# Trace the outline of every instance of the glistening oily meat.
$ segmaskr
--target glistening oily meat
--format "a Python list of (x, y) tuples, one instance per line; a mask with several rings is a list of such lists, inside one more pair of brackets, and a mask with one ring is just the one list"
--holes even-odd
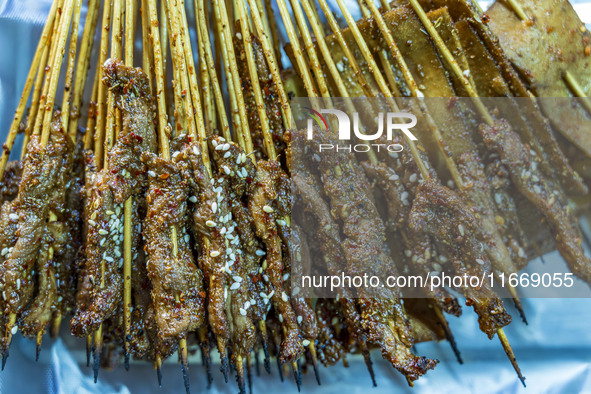
[(298, 359), (303, 352), (296, 315), (291, 304), (289, 295), (284, 291), (283, 282), (284, 267), (282, 253), (281, 240), (278, 233), (277, 224), (278, 217), (273, 202), (277, 197), (277, 189), (279, 180), (283, 172), (279, 163), (275, 161), (259, 161), (248, 202), (249, 209), (254, 219), (257, 236), (265, 243), (267, 255), (266, 264), (263, 268), (263, 272), (266, 276), (270, 292), (268, 296), (275, 309), (281, 324), (283, 335), (280, 351), (280, 357), (281, 363), (291, 363)]
[(173, 337), (178, 339), (186, 337), (187, 333), (194, 330), (204, 324), (205, 296), (203, 290), (203, 275), (194, 262), (190, 242), (190, 236), (187, 231), (189, 222), (188, 201), (188, 180), (190, 176), (184, 163), (177, 163), (145, 152), (142, 158), (148, 168), (149, 178), (149, 188), (147, 196), (148, 208), (144, 225), (144, 232), (146, 241), (147, 269), (153, 287), (152, 294), (155, 315), (160, 337), (164, 339)]
[(123, 126), (112, 149), (108, 152), (108, 166), (111, 176), (109, 182), (113, 190), (116, 203), (122, 203), (133, 194), (138, 192), (145, 183), (145, 165), (141, 159), (142, 152), (155, 152), (157, 148), (157, 143), (154, 125), (153, 105), (148, 78), (141, 69), (126, 66), (118, 59), (108, 59), (103, 66), (104, 74), (103, 81), (118, 98), (118, 105), (122, 112)]
[(40, 136), (36, 135), (32, 136), (28, 146), (28, 152), (24, 163), (23, 172), (18, 194), (14, 202), (15, 211), (13, 215), (18, 221), (18, 238), (4, 262), (4, 280), (5, 314), (19, 313), (23, 310), (32, 298), (34, 289), (34, 278), (32, 274), (39, 251), (46, 225), (51, 210), (57, 211), (62, 209), (65, 200), (67, 177), (71, 172), (73, 156), (73, 148), (70, 140), (62, 129), (60, 112), (55, 110), (49, 132), (48, 146), (42, 147)]
[[(121, 219), (122, 204), (115, 204), (112, 190), (108, 183), (109, 175), (105, 169), (95, 172), (90, 164), (87, 169), (85, 192), (88, 200), (86, 212), (87, 224), (85, 267), (84, 272), (88, 279), (83, 279), (84, 286), (90, 286), (90, 305), (81, 299), (71, 323), (71, 330), (74, 335), (85, 336), (98, 329), (101, 323), (113, 315), (122, 301), (123, 284), (121, 270), (123, 263), (123, 246), (124, 226)], [(90, 154), (87, 159), (90, 163), (93, 159)]]
[[(483, 274), (491, 273), (490, 261), (484, 247), (485, 239), (481, 232), (481, 224), (470, 207), (453, 191), (431, 180), (426, 180), (418, 187), (410, 216), (409, 225), (414, 231), (423, 231), (433, 236), (442, 246), (447, 248), (446, 254), (453, 264), (456, 275), (461, 276), (467, 275), (482, 278)], [(466, 296), (468, 305), (472, 305), (479, 318), (480, 329), (492, 338), (498, 330), (511, 322), (511, 317), (505, 309), (502, 301), (490, 287), (488, 283), (484, 282), (479, 289), (469, 286), (456, 289)]]
[[(367, 272), (384, 278), (395, 273), (394, 265), (386, 242), (384, 225), (370, 196), (371, 190), (358, 181), (363, 170), (352, 155), (345, 153), (323, 155), (318, 163), (325, 194), (330, 198), (331, 213), (343, 221), (342, 231), (345, 236), (343, 247), (350, 275), (362, 275)], [(361, 318), (361, 325), (368, 342), (381, 348), (382, 356), (389, 361), (410, 380), (415, 380), (437, 365), (437, 361), (413, 355), (410, 349), (413, 344), (413, 334), (396, 288), (392, 290), (392, 296), (386, 300), (379, 300), (373, 289), (358, 289), (360, 298), (357, 302)], [(317, 143), (335, 143), (333, 137), (327, 133), (316, 133)], [(372, 257), (368, 267), (368, 257)]]
[(539, 157), (524, 144), (506, 121), (498, 119), (492, 126), (482, 125), (478, 128), (489, 149), (496, 151), (500, 156), (501, 161), (506, 167), (513, 183), (522, 195), (528, 199), (544, 216), (550, 225), (556, 239), (558, 249), (574, 274), (591, 284), (591, 260), (585, 256), (582, 246), (582, 237), (575, 218), (563, 192), (559, 186), (551, 183), (539, 168)]
[(21, 180), (22, 173), (23, 167), (23, 162), (15, 160), (7, 163), (2, 179), (0, 182), (0, 202), (10, 201), (16, 198)]

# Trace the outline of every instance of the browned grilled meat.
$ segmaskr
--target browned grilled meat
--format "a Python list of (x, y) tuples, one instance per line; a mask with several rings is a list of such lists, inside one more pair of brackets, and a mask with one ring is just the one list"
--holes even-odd
[(333, 320), (336, 320), (335, 323), (339, 322), (342, 318), (338, 313), (338, 306), (330, 299), (323, 298), (318, 300), (316, 307), (316, 317), (318, 329), (318, 339), (317, 350), (319, 360), (326, 366), (334, 365), (342, 358), (344, 357), (347, 350), (340, 341), (335, 330)]
[[(491, 271), (491, 264), (484, 247), (486, 241), (481, 232), (481, 224), (470, 207), (453, 191), (430, 180), (419, 185), (412, 209), (409, 224), (416, 231), (424, 231), (432, 235), (442, 246), (447, 248), (445, 253), (452, 262), (456, 275), (461, 276), (467, 275), (481, 277)], [(490, 287), (489, 283), (484, 281), (480, 288), (464, 287), (457, 290), (463, 293), (468, 299), (467, 303), (473, 305), (478, 316), (481, 330), (492, 338), (498, 329), (508, 325), (511, 321), (511, 317), (504, 308), (502, 301)]]
[(108, 154), (108, 166), (111, 176), (109, 182), (113, 190), (115, 203), (122, 203), (133, 194), (138, 192), (145, 183), (145, 165), (141, 159), (142, 152), (156, 152), (157, 144), (154, 126), (153, 101), (151, 96), (148, 78), (141, 69), (125, 66), (120, 60), (110, 59), (105, 62), (103, 82), (118, 96), (118, 104), (121, 110), (123, 119), (123, 128), (114, 145)]
[(28, 152), (25, 159), (22, 177), (17, 198), (14, 200), (15, 214), (18, 218), (18, 239), (4, 263), (4, 290), (6, 297), (5, 313), (18, 313), (22, 311), (31, 299), (34, 289), (34, 279), (32, 274), (45, 228), (46, 221), (49, 217), (50, 210), (58, 211), (62, 209), (65, 199), (67, 178), (70, 174), (72, 166), (72, 144), (62, 128), (60, 111), (55, 111), (50, 129), (50, 135), (47, 146), (43, 148), (39, 135), (32, 136), (28, 146)]
[(558, 249), (574, 274), (591, 284), (591, 260), (583, 254), (582, 237), (576, 220), (561, 188), (549, 181), (539, 169), (539, 157), (522, 142), (506, 121), (496, 121), (493, 126), (481, 125), (479, 130), (489, 149), (496, 151), (500, 156), (501, 161), (506, 167), (514, 184), (521, 194), (525, 197), (543, 214), (553, 231)]
[(282, 174), (280, 163), (273, 161), (258, 161), (255, 179), (253, 181), (253, 188), (248, 202), (249, 210), (253, 216), (257, 235), (266, 245), (266, 268), (263, 263), (263, 276), (267, 282), (271, 292), (268, 296), (274, 306), (282, 327), (283, 335), (280, 352), (280, 359), (282, 363), (291, 363), (301, 356), (303, 349), (301, 344), (297, 319), (290, 301), (290, 297), (284, 290), (283, 284), (284, 264), (283, 265), (281, 242), (276, 225), (278, 218), (272, 203), (277, 197), (278, 182)]
[(144, 233), (146, 238), (147, 270), (153, 287), (152, 298), (160, 338), (184, 338), (188, 333), (204, 324), (205, 310), (205, 294), (203, 290), (203, 274), (195, 264), (192, 254), (189, 235), (187, 231), (189, 216), (187, 203), (189, 188), (188, 181), (190, 176), (186, 165), (161, 158), (144, 152), (143, 159), (149, 170), (149, 188), (147, 196), (148, 207), (144, 227)]
[[(330, 198), (331, 213), (343, 221), (342, 231), (345, 236), (343, 246), (349, 275), (363, 275), (367, 273), (383, 278), (395, 274), (396, 270), (385, 237), (385, 228), (370, 195), (371, 190), (360, 175), (364, 172), (352, 155), (343, 152), (338, 154), (324, 155), (318, 163), (325, 193)], [(410, 380), (415, 380), (437, 365), (437, 361), (413, 355), (410, 350), (413, 343), (413, 337), (411, 328), (398, 294), (398, 290), (394, 288), (389, 299), (378, 300), (374, 289), (358, 289), (358, 294), (361, 298), (357, 302), (361, 318), (362, 336), (370, 343), (380, 347), (384, 358), (388, 360)], [(334, 143), (333, 137), (327, 133), (317, 133), (317, 143)], [(368, 262), (368, 256), (372, 256), (370, 264)]]
[[(113, 315), (121, 302), (123, 285), (121, 270), (123, 262), (123, 223), (121, 219), (122, 204), (115, 204), (113, 194), (108, 182), (109, 176), (105, 169), (94, 173), (89, 166), (86, 184), (87, 209), (85, 213), (87, 219), (86, 256), (85, 273), (88, 279), (82, 279), (85, 287), (90, 283), (90, 297), (91, 303), (85, 308), (80, 308), (83, 303), (78, 305), (76, 313), (71, 322), (71, 330), (74, 335), (85, 336), (98, 329), (99, 325)], [(86, 159), (92, 161), (91, 155)]]
[(21, 161), (15, 160), (7, 163), (2, 180), (0, 182), (0, 202), (10, 201), (17, 197), (19, 185), (21, 181), (22, 172), (23, 166)]

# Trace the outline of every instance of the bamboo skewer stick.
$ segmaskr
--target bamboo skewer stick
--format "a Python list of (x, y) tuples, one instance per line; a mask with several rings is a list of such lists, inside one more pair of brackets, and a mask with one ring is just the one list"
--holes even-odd
[(237, 141), (242, 148), (245, 144), (241, 130), (241, 124), (236, 95), (236, 91), (232, 77), (232, 73), (230, 69), (230, 64), (228, 51), (226, 49), (226, 41), (221, 27), (222, 23), (219, 9), (214, 2), (214, 26), (217, 49), (216, 47), (216, 52), (221, 58), (224, 70), (227, 89), (229, 97), (231, 118), (235, 141)]
[[(286, 4), (285, 0), (278, 0), (277, 3), (284, 25), (292, 46), (298, 69), (299, 69), (304, 85), (309, 97), (318, 97), (318, 93), (313, 79), (308, 71), (310, 66), (306, 62), (297, 36), (293, 25), (289, 11)], [(312, 63), (312, 67), (316, 66), (311, 58)], [(313, 104), (317, 101), (313, 100)]]
[[(131, 333), (131, 315), (132, 301), (131, 297), (132, 289), (131, 279), (132, 271), (132, 215), (133, 201), (131, 196), (124, 202), (124, 253), (123, 276), (124, 289), (123, 296), (124, 324), (124, 365), (126, 370), (129, 370), (130, 347)], [(135, 0), (126, 0), (125, 5), (125, 66), (133, 67), (134, 28), (135, 6)]]
[(76, 75), (74, 84), (70, 114), (70, 120), (69, 133), (70, 137), (74, 138), (77, 132), (80, 115), (80, 111), (82, 104), (83, 94), (90, 62), (96, 27), (98, 20), (99, 10), (101, 1), (93, 0), (89, 5), (80, 48), (78, 52), (78, 61), (76, 67)]
[[(262, 95), (261, 89), (252, 46), (251, 35), (247, 22), (247, 12), (244, 6), (244, 2), (240, 1), (238, 8), (239, 15), (245, 54), (246, 57), (253, 91), (261, 125), (265, 148), (267, 155), (270, 160), (277, 160), (277, 157), (270, 129), (264, 101)], [(251, 138), (245, 138), (246, 146), (248, 152), (252, 152), (254, 149)]]
[(86, 133), (84, 137), (84, 146), (85, 150), (89, 150), (93, 149), (94, 145), (94, 136), (96, 127), (96, 118), (98, 110), (97, 104), (98, 98), (98, 91), (100, 80), (100, 74), (101, 68), (100, 66), (96, 69), (95, 73), (92, 92), (91, 97), (91, 101), (89, 104), (87, 125), (86, 129)]
[(42, 72), (39, 68), (45, 49), (48, 45), (51, 34), (55, 24), (57, 10), (62, 8), (60, 0), (58, 0), (53, 3), (36, 49), (30, 69), (17, 108), (6, 139), (5, 144), (0, 161), (0, 179), (2, 179), (6, 165), (16, 137), (18, 132), (20, 123), (23, 117), (37, 71)]
[(141, 0), (141, 6), (140, 10), (142, 19), (142, 44), (143, 48), (142, 55), (142, 67), (149, 80), (150, 91), (154, 98), (156, 97), (154, 85), (153, 61), (153, 50), (150, 38), (150, 18), (148, 9), (147, 0)]
[(104, 4), (102, 22), (102, 29), (100, 47), (98, 66), (98, 89), (97, 93), (98, 97), (96, 101), (97, 105), (96, 126), (94, 135), (95, 143), (95, 163), (98, 168), (102, 167), (103, 161), (103, 153), (104, 149), (103, 144), (105, 133), (105, 122), (106, 118), (105, 114), (106, 108), (106, 86), (100, 82), (102, 74), (103, 65), (108, 57), (110, 32), (111, 28), (111, 18), (112, 0), (106, 0)]
[(203, 0), (195, 0), (195, 8), (197, 11), (197, 26), (198, 38), (201, 43), (202, 51), (200, 55), (204, 60), (206, 67), (206, 71), (208, 72), (213, 90), (213, 94), (215, 99), (216, 107), (222, 135), (228, 141), (232, 140), (225, 107), (223, 95), (221, 89), (217, 75), (211, 48), (209, 37), (209, 31), (205, 17), (206, 15), (203, 3)]
[(42, 146), (46, 146), (48, 141), (51, 122), (53, 114), (53, 108), (61, 67), (63, 60), (69, 27), (72, 16), (73, 6), (73, 0), (65, 0), (65, 8), (57, 37), (56, 54), (56, 60), (51, 70), (51, 78), (45, 105), (42, 109), (45, 110), (41, 138), (41, 142)]
[[(204, 121), (206, 126), (206, 129), (212, 132), (217, 129), (217, 120), (216, 107), (212, 83), (212, 79), (209, 74), (207, 62), (204, 56), (205, 49), (201, 32), (199, 26), (199, 16), (195, 15), (196, 21), (197, 49), (199, 56), (198, 62), (199, 74), (199, 82), (202, 86), (201, 93), (201, 99), (203, 106)], [(197, 11), (198, 6), (194, 0), (194, 7)], [(203, 9), (202, 12), (206, 12)]]
[[(214, 0), (214, 7), (219, 14), (221, 25), (221, 30), (223, 37), (223, 43), (225, 43), (225, 50), (227, 56), (229, 71), (233, 80), (233, 84), (235, 89), (236, 104), (240, 118), (241, 125), (240, 128), (240, 133), (244, 147), (252, 146), (251, 135), (249, 129), (248, 118), (240, 81), (236, 59), (233, 44), (232, 36), (230, 32), (228, 16), (225, 3), (223, 0)], [(249, 157), (254, 161), (254, 156)]]
[[(82, 0), (75, 0), (74, 7), (72, 25), (70, 36), (70, 45), (68, 51), (69, 55), (65, 80), (64, 94), (63, 96), (61, 112), (62, 120), (62, 125), (64, 130), (68, 130), (68, 128), (70, 117), (71, 91), (73, 87), (72, 85), (74, 73), (74, 68), (76, 64), (76, 55), (78, 44), (78, 32), (80, 21), (80, 12)], [(75, 135), (71, 138), (74, 142)]]
[[(283, 68), (282, 64), (280, 48), (281, 48), (281, 43), (279, 30), (272, 5), (270, 0), (263, 0), (267, 18), (269, 29), (267, 35), (271, 41), (274, 53), (278, 68), (281, 69)], [(263, 17), (261, 9), (263, 7), (259, 7), (257, 1), (257, 8), (259, 8), (259, 14), (261, 19), (265, 20)]]
[(250, 6), (252, 19), (263, 49), (264, 54), (277, 92), (282, 106), (283, 116), (286, 128), (290, 129), (293, 127), (292, 123), (291, 108), (285, 92), (277, 64), (277, 63), (269, 38), (265, 33), (260, 16), (257, 5), (255, 0), (247, 0)]
[(569, 71), (565, 71), (563, 77), (564, 80), (574, 96), (580, 98), (579, 103), (585, 108), (587, 112), (591, 115), (591, 103), (589, 100), (587, 95), (579, 84), (576, 79)]

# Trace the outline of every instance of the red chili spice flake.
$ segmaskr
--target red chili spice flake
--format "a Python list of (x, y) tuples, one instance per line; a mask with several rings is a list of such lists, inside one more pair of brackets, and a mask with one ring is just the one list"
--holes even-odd
[(169, 175), (168, 173), (164, 173), (160, 175), (160, 178), (162, 179), (166, 179), (170, 176)]
[(161, 189), (157, 188), (155, 188), (154, 191), (155, 194), (161, 195), (162, 193)]
[(490, 18), (487, 14), (483, 14), (481, 20), (484, 24), (488, 24), (490, 20)]
[(130, 135), (131, 137), (136, 139), (138, 142), (142, 143), (143, 141), (143, 137), (140, 137), (142, 136), (136, 134), (133, 132), (131, 132)]

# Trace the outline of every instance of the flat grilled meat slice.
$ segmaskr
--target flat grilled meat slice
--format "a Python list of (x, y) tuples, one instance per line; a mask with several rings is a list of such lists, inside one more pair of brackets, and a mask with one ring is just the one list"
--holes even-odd
[[(370, 194), (371, 190), (367, 185), (367, 178), (359, 178), (364, 171), (352, 155), (343, 152), (338, 154), (323, 155), (318, 164), (325, 193), (330, 199), (331, 213), (343, 221), (342, 231), (345, 236), (343, 246), (349, 274), (363, 276), (366, 272), (384, 278), (390, 275), (395, 275), (396, 271), (389, 249), (386, 243), (385, 228)], [(380, 347), (384, 358), (388, 360), (410, 380), (415, 380), (437, 365), (437, 361), (413, 355), (410, 351), (413, 341), (412, 329), (404, 311), (397, 289), (392, 289), (391, 297), (386, 300), (378, 300), (379, 296), (374, 289), (359, 289), (358, 302), (363, 330), (368, 342)], [(326, 133), (318, 133), (314, 134), (318, 144), (335, 143), (334, 137)], [(368, 256), (372, 257), (368, 265)]]
[(48, 224), (40, 248), (39, 255), (36, 262), (36, 270), (38, 274), (38, 285), (37, 294), (33, 299), (31, 303), (23, 313), (19, 322), (19, 326), (24, 336), (35, 337), (39, 332), (43, 333), (47, 325), (51, 319), (58, 300), (57, 290), (56, 267), (56, 262), (54, 256), (61, 251), (69, 240), (69, 235), (63, 223), (55, 222)]
[[(205, 320), (205, 294), (203, 290), (203, 273), (194, 263), (190, 242), (190, 236), (187, 231), (189, 216), (188, 208), (189, 188), (188, 181), (190, 176), (185, 165), (161, 158), (144, 152), (143, 159), (149, 170), (149, 188), (147, 196), (148, 205), (144, 232), (146, 241), (147, 269), (153, 286), (152, 299), (160, 338), (185, 338), (187, 333), (203, 325)], [(176, 240), (172, 237), (176, 232)]]
[(269, 297), (279, 317), (283, 333), (283, 338), (280, 351), (280, 359), (282, 363), (290, 363), (298, 359), (303, 351), (300, 338), (296, 315), (291, 304), (289, 295), (284, 291), (283, 282), (284, 266), (283, 262), (281, 240), (278, 233), (277, 224), (278, 216), (273, 202), (277, 197), (277, 189), (279, 180), (283, 172), (279, 163), (274, 161), (258, 161), (257, 170), (248, 203), (249, 210), (253, 216), (257, 235), (265, 243), (267, 255), (266, 269), (263, 265), (263, 273), (269, 278), (268, 285), (271, 292)]
[[(448, 249), (446, 254), (453, 264), (456, 275), (461, 276), (465, 275), (481, 277), (491, 272), (491, 263), (485, 251), (485, 239), (481, 232), (481, 224), (470, 207), (453, 191), (430, 180), (424, 182), (418, 187), (411, 213), (409, 224), (416, 231), (423, 231), (429, 233), (441, 244)], [(468, 305), (473, 305), (477, 314), (481, 330), (492, 338), (498, 329), (508, 325), (511, 321), (511, 317), (506, 311), (501, 300), (485, 281), (480, 288), (464, 287), (456, 289), (466, 295)]]
[[(77, 302), (77, 310), (71, 322), (71, 332), (77, 336), (86, 336), (90, 333), (96, 331), (100, 325), (115, 313), (122, 300), (123, 281), (122, 280), (121, 269), (123, 262), (123, 233), (124, 227), (121, 218), (122, 204), (115, 204), (112, 190), (108, 183), (109, 173), (104, 169), (98, 172), (92, 172), (88, 174), (85, 187), (88, 204), (85, 214), (87, 218), (87, 229), (85, 253), (86, 262), (84, 272), (87, 278), (82, 279), (84, 288), (90, 285), (90, 304), (86, 304), (85, 296), (78, 301), (85, 300), (81, 303)], [(80, 308), (83, 304), (87, 308)], [(86, 159), (91, 160), (91, 155)]]
[(538, 156), (523, 143), (507, 122), (501, 120), (495, 122), (493, 126), (482, 125), (478, 128), (489, 149), (496, 151), (500, 156), (501, 161), (506, 167), (515, 186), (523, 196), (529, 200), (547, 220), (555, 237), (558, 249), (573, 273), (591, 285), (591, 260), (585, 256), (582, 246), (582, 236), (575, 217), (561, 188), (548, 180), (539, 169)]
[(22, 174), (23, 166), (22, 162), (19, 160), (15, 160), (7, 163), (2, 180), (0, 182), (0, 202), (11, 201), (17, 196)]
[(109, 182), (113, 190), (116, 203), (121, 203), (131, 196), (139, 191), (146, 181), (146, 168), (141, 159), (142, 152), (156, 152), (157, 144), (154, 123), (153, 100), (150, 94), (149, 79), (141, 69), (126, 66), (118, 59), (108, 59), (104, 65), (104, 71), (103, 82), (114, 92), (118, 99), (118, 105), (122, 112), (123, 128), (114, 145), (108, 154), (108, 165), (111, 175)]
[(32, 274), (50, 210), (58, 212), (63, 209), (66, 191), (65, 187), (72, 168), (73, 150), (71, 141), (62, 129), (60, 112), (55, 110), (50, 130), (50, 135), (47, 146), (43, 148), (39, 135), (32, 136), (28, 146), (28, 153), (25, 159), (22, 177), (18, 194), (15, 200), (16, 215), (18, 216), (18, 239), (4, 263), (4, 278), (6, 299), (5, 314), (18, 313), (22, 311), (31, 299), (34, 289), (34, 279)]

